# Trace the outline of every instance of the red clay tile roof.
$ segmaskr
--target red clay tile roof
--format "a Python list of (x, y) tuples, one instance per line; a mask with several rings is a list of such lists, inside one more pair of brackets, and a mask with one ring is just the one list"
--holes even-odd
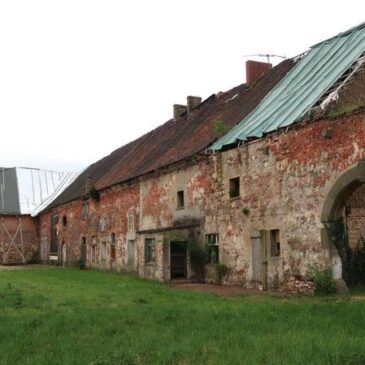
[(146, 134), (114, 151), (109, 155), (91, 165), (58, 197), (48, 206), (46, 210), (84, 196), (85, 192), (86, 177), (90, 176), (98, 189), (102, 189), (131, 179), (192, 156), (204, 150), (218, 138), (214, 129), (214, 122), (221, 122), (228, 127), (232, 127), (245, 118), (259, 103), (262, 99), (286, 74), (296, 63), (292, 60), (285, 60), (275, 67), (267, 74), (250, 87), (243, 84), (228, 91), (211, 96), (194, 109), (189, 115), (185, 113), (176, 122), (172, 119)]

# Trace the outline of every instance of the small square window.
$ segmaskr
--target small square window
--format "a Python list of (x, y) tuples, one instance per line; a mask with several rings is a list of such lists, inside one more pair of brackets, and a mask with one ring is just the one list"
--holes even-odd
[(208, 262), (211, 263), (219, 263), (219, 238), (218, 234), (207, 234), (206, 237), (206, 241), (208, 249)]
[(152, 263), (156, 262), (155, 261), (155, 239), (153, 238), (149, 238), (145, 239), (145, 264)]
[(177, 194), (177, 208), (180, 209), (184, 208), (184, 191), (178, 191)]
[(234, 177), (236, 178), (231, 178), (229, 181), (229, 194), (230, 198), (235, 198), (240, 196), (240, 178), (238, 177)]
[(271, 257), (280, 257), (280, 235), (279, 230), (271, 230), (270, 233), (270, 249)]

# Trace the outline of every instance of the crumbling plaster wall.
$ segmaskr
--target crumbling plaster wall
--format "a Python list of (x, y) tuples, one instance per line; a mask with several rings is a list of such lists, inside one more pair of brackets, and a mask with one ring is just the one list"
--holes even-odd
[[(60, 217), (58, 230), (59, 242), (66, 242), (69, 264), (80, 257), (80, 241), (82, 236), (87, 237), (89, 266), (102, 267), (97, 257), (96, 264), (90, 264), (92, 236), (96, 236), (98, 246), (97, 255), (100, 255), (100, 241), (108, 241), (108, 258), (110, 251), (110, 238), (112, 233), (116, 234), (116, 261), (112, 267), (123, 271), (127, 264), (127, 240), (135, 240), (136, 270), (140, 276), (163, 281), (169, 279), (168, 245), (169, 235), (166, 229), (173, 230), (185, 225), (195, 225), (197, 241), (204, 242), (206, 234), (218, 233), (220, 241), (220, 260), (232, 269), (224, 283), (244, 285), (249, 283), (253, 278), (251, 237), (254, 232), (275, 229), (280, 229), (281, 256), (268, 259), (268, 270), (269, 284), (273, 285), (274, 277), (283, 282), (293, 276), (305, 275), (309, 264), (327, 265), (330, 261), (329, 245), (321, 239), (322, 224), (320, 219), (324, 202), (332, 186), (341, 175), (365, 157), (365, 113), (357, 113), (339, 118), (318, 121), (270, 136), (224, 152), (206, 156), (191, 166), (167, 171), (161, 171), (154, 176), (146, 177), (127, 186), (114, 187), (101, 192), (100, 202), (90, 201), (90, 212), (87, 220), (82, 217), (82, 199), (66, 205), (41, 216), (40, 234), (42, 260), (49, 258), (49, 243), (51, 215), (57, 213)], [(146, 238), (156, 238), (156, 261), (154, 265), (144, 263), (144, 243)], [(240, 198), (229, 199), (229, 178), (240, 176)], [(177, 193), (180, 189), (184, 191), (185, 203), (184, 209), (177, 208)], [(67, 216), (67, 227), (61, 227), (63, 214)], [(109, 268), (106, 262), (104, 268)]]
[[(214, 166), (213, 174), (216, 178), (216, 186), (215, 199), (209, 199), (206, 212), (206, 229), (216, 229), (219, 234), (222, 254), (222, 261), (232, 268), (236, 276), (232, 281), (243, 283), (252, 279), (251, 250), (251, 234), (256, 231), (276, 229), (280, 229), (281, 251), (280, 258), (269, 258), (268, 267), (269, 282), (274, 280), (276, 274), (280, 282), (292, 275), (305, 275), (309, 264), (325, 265), (329, 263), (329, 246), (321, 241), (321, 231), (323, 227), (320, 218), (324, 200), (335, 181), (345, 171), (365, 157), (365, 114), (356, 114), (334, 120), (326, 120), (318, 121), (300, 128), (268, 137), (216, 155), (211, 159)], [(229, 199), (229, 179), (237, 176), (241, 177), (240, 198)], [(331, 130), (330, 136), (325, 130)]]

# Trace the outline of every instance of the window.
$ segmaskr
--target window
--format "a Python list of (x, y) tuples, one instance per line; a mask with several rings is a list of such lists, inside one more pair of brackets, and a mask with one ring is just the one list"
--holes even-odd
[(135, 231), (135, 217), (133, 212), (130, 212), (127, 217), (128, 223), (128, 231), (132, 232)]
[(82, 218), (85, 219), (88, 217), (89, 213), (89, 203), (88, 201), (84, 201), (82, 207)]
[(107, 246), (105, 241), (102, 241), (100, 251), (101, 249), (100, 255), (101, 261), (105, 261), (107, 256)]
[(111, 261), (114, 261), (116, 256), (116, 250), (115, 246), (116, 238), (115, 233), (112, 233), (111, 236), (111, 240), (110, 253), (110, 257)]
[(96, 260), (96, 246), (92, 246), (92, 262), (94, 262), (95, 264)]
[(62, 220), (62, 226), (65, 227), (66, 227), (67, 223), (67, 219), (66, 215), (63, 215)]
[(184, 191), (178, 191), (177, 194), (177, 208), (180, 209), (184, 208)]
[(96, 250), (97, 240), (96, 236), (92, 236), (92, 244), (91, 248), (92, 254), (92, 262), (96, 262)]
[(148, 238), (146, 239), (145, 240), (145, 263), (154, 263), (155, 261), (155, 239), (153, 238)]
[(270, 233), (270, 249), (271, 257), (279, 257), (280, 255), (280, 237), (279, 230), (271, 230)]
[(216, 234), (207, 234), (206, 237), (206, 241), (208, 248), (208, 262), (211, 263), (218, 263), (219, 261), (219, 238), (218, 234), (214, 233)]
[(231, 178), (229, 181), (229, 194), (230, 198), (235, 198), (240, 196), (240, 178), (238, 177), (234, 177), (236, 178)]

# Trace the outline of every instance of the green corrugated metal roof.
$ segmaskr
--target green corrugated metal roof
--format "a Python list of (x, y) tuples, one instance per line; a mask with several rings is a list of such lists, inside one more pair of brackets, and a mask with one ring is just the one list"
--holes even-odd
[(298, 63), (276, 86), (261, 102), (256, 109), (213, 145), (212, 150), (220, 150), (223, 146), (234, 144), (240, 141), (244, 141), (250, 137), (262, 137), (264, 134), (289, 125), (301, 120), (305, 114), (318, 100), (361, 55), (365, 50), (365, 23), (362, 24), (314, 46), (310, 50)]

